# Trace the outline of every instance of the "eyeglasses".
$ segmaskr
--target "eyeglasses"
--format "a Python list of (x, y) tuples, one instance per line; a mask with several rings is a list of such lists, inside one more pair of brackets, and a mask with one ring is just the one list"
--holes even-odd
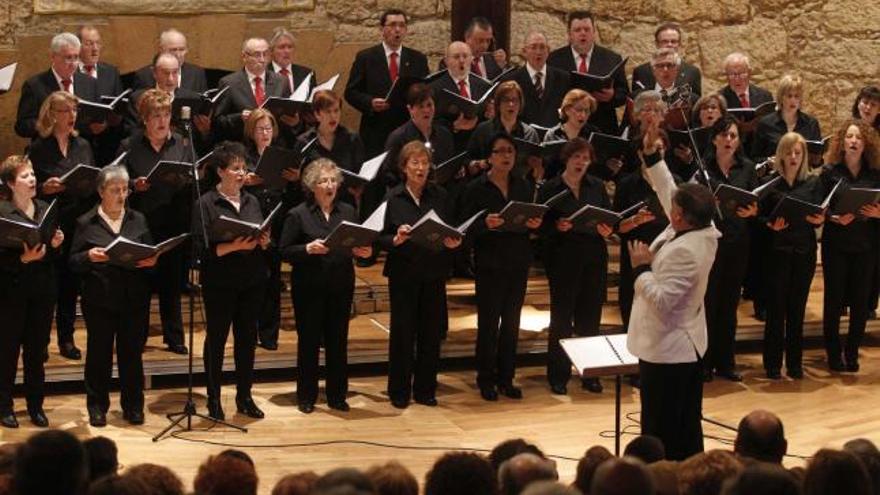
[(731, 79), (743, 79), (748, 77), (749, 76), (749, 72), (728, 72), (730, 73), (726, 73), (726, 76)]
[(256, 126), (255, 128), (255, 132), (270, 133), (272, 133), (274, 129), (272, 126)]
[(128, 186), (108, 186), (104, 188), (104, 192), (111, 195), (116, 196), (125, 196), (129, 194), (129, 190)]
[(672, 62), (669, 62), (665, 63), (661, 63), (653, 64), (652, 67), (659, 70), (671, 70), (677, 67), (677, 64), (671, 63)]
[(391, 28), (406, 28), (407, 24), (404, 22), (388, 22), (382, 27)]
[(246, 54), (246, 56), (251, 58), (258, 59), (265, 59), (269, 57), (269, 52), (267, 51), (248, 51), (244, 53)]

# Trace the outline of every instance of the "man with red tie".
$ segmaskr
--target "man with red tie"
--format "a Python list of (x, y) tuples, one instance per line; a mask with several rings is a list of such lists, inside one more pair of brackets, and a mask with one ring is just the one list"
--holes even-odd
[[(292, 95), (309, 74), (312, 74), (309, 86), (310, 91), (318, 84), (317, 75), (314, 70), (306, 66), (293, 63), (296, 50), (296, 40), (293, 34), (283, 27), (278, 27), (273, 30), (273, 35), (269, 42), (271, 51), (272, 63), (267, 65), (267, 71), (275, 72), (284, 78)], [(288, 123), (295, 126), (299, 124), (300, 114), (289, 118), (293, 119)], [(310, 116), (306, 115), (307, 122)]]
[[(722, 67), (728, 82), (719, 92), (726, 102), (728, 109), (743, 108), (755, 108), (765, 103), (773, 101), (773, 95), (765, 89), (750, 83), (751, 68), (748, 56), (738, 52), (730, 53), (724, 60)], [(742, 144), (743, 150), (750, 150), (757, 119), (740, 124)]]
[[(116, 96), (123, 92), (123, 88), (118, 69), (114, 66), (100, 61), (102, 42), (101, 36), (97, 28), (91, 25), (82, 25), (77, 33), (81, 43), (79, 71), (95, 80), (97, 87), (98, 97), (105, 96)], [(95, 158), (96, 164), (103, 166), (111, 162), (116, 157), (116, 152), (123, 137), (123, 115), (119, 113), (112, 113), (108, 119), (108, 128), (96, 136), (91, 141)]]
[[(568, 24), (569, 45), (552, 51), (547, 60), (548, 65), (566, 71), (603, 76), (611, 72), (622, 60), (621, 55), (607, 48), (595, 44), (597, 32), (592, 13), (588, 11), (574, 11), (569, 15)], [(623, 105), (629, 95), (624, 66), (620, 66), (614, 73), (612, 86), (599, 91), (590, 92), (599, 105), (591, 115), (588, 122), (608, 134), (618, 134), (618, 123), (615, 109)]]
[[(499, 76), (507, 65), (507, 53), (502, 49), (489, 51), (494, 41), (493, 27), (490, 21), (484, 17), (474, 17), (465, 28), (464, 37), (464, 42), (469, 46), (473, 59), (470, 65), (470, 72), (486, 80), (491, 80)], [(445, 58), (439, 62), (439, 71), (448, 66)]]
[(471, 133), (482, 116), (461, 111), (462, 107), (454, 96), (450, 95), (447, 91), (457, 94), (462, 97), (476, 101), (480, 99), (491, 86), (471, 71), (473, 60), (470, 47), (465, 42), (455, 41), (448, 46), (444, 60), (447, 68), (447, 73), (430, 83), (436, 103), (436, 121), (452, 132), (455, 137), (456, 149), (463, 150), (466, 146)]
[[(266, 69), (271, 56), (268, 42), (262, 38), (249, 38), (243, 44), (242, 49), (243, 69), (222, 78), (219, 83), (220, 88), (229, 88), (220, 99), (214, 118), (214, 130), (224, 139), (239, 141), (243, 139), (244, 124), (253, 109), (259, 108), (269, 97), (289, 97), (291, 93), (283, 77)], [(285, 127), (291, 127), (288, 116), (281, 120)]]

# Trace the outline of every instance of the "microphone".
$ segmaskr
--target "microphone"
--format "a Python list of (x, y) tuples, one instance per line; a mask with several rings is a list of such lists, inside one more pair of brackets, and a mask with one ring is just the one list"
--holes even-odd
[(191, 140), (192, 134), (191, 107), (187, 106), (182, 106), (180, 109), (179, 119), (182, 125), (184, 132), (183, 138), (185, 143)]

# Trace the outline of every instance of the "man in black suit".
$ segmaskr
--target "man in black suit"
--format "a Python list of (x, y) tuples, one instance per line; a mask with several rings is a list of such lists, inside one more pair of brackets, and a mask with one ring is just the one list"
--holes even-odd
[[(188, 51), (187, 39), (181, 32), (175, 29), (168, 29), (160, 34), (158, 41), (158, 48), (157, 55), (163, 53), (170, 53), (176, 56), (181, 64), (181, 70), (179, 86), (198, 93), (203, 93), (208, 89), (206, 75), (204, 69), (196, 65), (186, 62), (185, 58)], [(147, 89), (155, 87), (156, 82), (153, 76), (152, 66), (148, 65), (137, 70), (135, 74), (135, 78), (132, 89)]]
[(482, 116), (475, 113), (461, 111), (462, 107), (457, 98), (445, 92), (445, 90), (475, 101), (480, 99), (490, 89), (490, 85), (479, 77), (474, 76), (470, 70), (473, 60), (470, 47), (465, 42), (455, 41), (448, 46), (444, 60), (447, 70), (445, 74), (430, 83), (436, 103), (436, 116), (437, 123), (444, 126), (455, 136), (456, 150), (463, 150), (467, 145), (470, 135)]
[[(657, 49), (669, 48), (678, 52), (681, 46), (682, 36), (681, 28), (677, 23), (669, 22), (660, 25), (655, 31), (655, 44)], [(690, 64), (682, 62), (675, 85), (679, 86), (689, 84), (692, 92), (701, 97), (701, 73), (700, 69)], [(647, 89), (655, 89), (656, 81), (653, 74), (651, 64), (647, 62), (634, 68), (632, 76), (632, 93)]]
[[(283, 77), (266, 69), (271, 56), (268, 42), (261, 38), (250, 38), (243, 43), (242, 50), (244, 69), (221, 78), (219, 88), (230, 87), (221, 97), (214, 118), (215, 131), (224, 139), (239, 141), (243, 140), (244, 124), (252, 110), (260, 107), (270, 97), (289, 97), (291, 93)], [(285, 129), (295, 126), (298, 122), (292, 122), (289, 116), (280, 118), (282, 132), (291, 132)]]
[[(470, 68), (470, 72), (486, 80), (491, 80), (501, 75), (507, 64), (507, 55), (503, 49), (489, 51), (494, 41), (493, 28), (490, 21), (484, 17), (474, 17), (465, 28), (464, 41), (470, 48), (473, 58)], [(439, 64), (440, 71), (448, 66), (444, 57)]]
[(729, 83), (720, 90), (720, 94), (725, 98), (728, 108), (755, 108), (765, 103), (773, 101), (773, 95), (767, 90), (755, 85), (750, 84), (751, 67), (749, 58), (744, 54), (735, 52), (728, 55), (723, 62), (723, 70)]
[(424, 77), (429, 73), (426, 56), (420, 52), (402, 45), (407, 33), (407, 16), (402, 10), (390, 9), (383, 13), (380, 20), (382, 43), (363, 50), (358, 53), (352, 66), (344, 96), (347, 102), (361, 112), (359, 132), (364, 143), (366, 156), (373, 157), (384, 151), (384, 143), (390, 133), (409, 119), (403, 102), (388, 102), (385, 98), (394, 81), (399, 77)]
[[(622, 61), (622, 57), (614, 51), (595, 44), (596, 30), (592, 13), (588, 11), (574, 11), (569, 16), (568, 23), (569, 45), (555, 50), (548, 57), (548, 65), (569, 72), (577, 72), (602, 76), (607, 74)], [(624, 105), (629, 94), (625, 73), (625, 67), (621, 66), (613, 75), (613, 86), (599, 91), (590, 92), (599, 104), (587, 122), (597, 127), (604, 133), (617, 135), (619, 131), (615, 108)]]
[[(115, 66), (100, 61), (102, 43), (101, 36), (96, 27), (89, 25), (82, 25), (77, 33), (81, 43), (79, 71), (95, 80), (97, 87), (98, 97), (105, 96), (118, 96), (123, 90), (119, 72)], [(107, 121), (108, 129), (91, 139), (96, 164), (102, 166), (111, 162), (114, 158), (120, 143), (124, 136), (123, 119), (123, 113), (111, 113)]]
[[(31, 77), (23, 82), (14, 130), (21, 138), (37, 138), (36, 122), (43, 102), (51, 93), (61, 90), (70, 92), (83, 100), (98, 101), (97, 86), (95, 80), (78, 71), (81, 43), (73, 33), (65, 32), (54, 36), (50, 45), (51, 67), (46, 71)], [(76, 124), (78, 129), (86, 138), (101, 133), (106, 129), (106, 123), (86, 123), (81, 121)]]
[[(692, 91), (692, 87), (679, 84), (681, 80), (680, 73), (682, 62), (681, 58), (675, 50), (668, 48), (663, 48), (657, 50), (652, 56), (650, 63), (655, 86), (647, 89), (658, 91), (665, 102), (670, 105), (682, 99), (691, 107), (699, 98), (697, 94)], [(639, 90), (634, 93), (639, 93), (645, 90)]]
[(522, 120), (527, 123), (549, 128), (559, 123), (559, 109), (570, 84), (568, 73), (548, 65), (549, 46), (544, 34), (537, 32), (532, 32), (527, 36), (523, 52), (526, 64), (508, 75), (503, 79), (516, 81), (522, 89), (524, 97), (522, 114)]
[[(309, 92), (318, 84), (316, 72), (309, 67), (293, 63), (295, 51), (295, 38), (291, 32), (282, 27), (278, 27), (273, 30), (273, 35), (269, 42), (271, 51), (272, 63), (267, 65), (267, 70), (281, 75), (285, 80), (292, 95), (308, 75), (312, 74), (309, 86)], [(303, 130), (303, 126), (299, 123), (300, 115), (291, 116), (291, 123), (300, 127), (294, 132), (298, 135)], [(314, 121), (314, 116), (309, 112), (302, 116), (306, 122)]]

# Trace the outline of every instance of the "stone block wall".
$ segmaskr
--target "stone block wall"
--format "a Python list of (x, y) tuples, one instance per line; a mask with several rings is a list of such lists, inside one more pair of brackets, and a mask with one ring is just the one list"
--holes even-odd
[[(20, 84), (27, 76), (48, 67), (48, 41), (53, 34), (85, 22), (97, 24), (105, 40), (105, 59), (120, 66), (124, 73), (147, 64), (155, 48), (156, 34), (171, 25), (185, 32), (190, 40), (190, 60), (205, 66), (233, 69), (240, 67), (240, 43), (247, 35), (268, 35), (273, 27), (282, 24), (298, 34), (298, 60), (317, 69), (320, 81), (340, 71), (343, 76), (337, 88), (344, 86), (348, 68), (357, 50), (379, 41), (378, 18), (383, 8), (401, 7), (411, 14), (409, 45), (426, 52), (436, 65), (450, 36), (451, 0), (0, 0), (0, 65), (17, 59), (20, 63), (13, 90), (0, 98), (0, 153), (20, 152), (25, 143), (12, 132)], [(590, 8), (596, 15), (601, 43), (631, 58), (627, 70), (647, 60), (653, 48), (653, 30), (658, 23), (670, 19), (681, 23), (685, 31), (685, 58), (703, 69), (705, 91), (712, 91), (724, 85), (719, 62), (734, 49), (748, 53), (754, 62), (753, 80), (774, 92), (778, 78), (789, 71), (801, 74), (806, 81), (804, 110), (818, 117), (825, 135), (848, 116), (855, 93), (865, 84), (880, 84), (880, 3), (851, 0), (512, 0), (511, 40), (514, 57), (530, 29), (545, 31), (553, 47), (566, 44), (565, 14), (573, 9)], [(357, 121), (357, 113), (347, 107), (343, 118), (353, 127)]]

